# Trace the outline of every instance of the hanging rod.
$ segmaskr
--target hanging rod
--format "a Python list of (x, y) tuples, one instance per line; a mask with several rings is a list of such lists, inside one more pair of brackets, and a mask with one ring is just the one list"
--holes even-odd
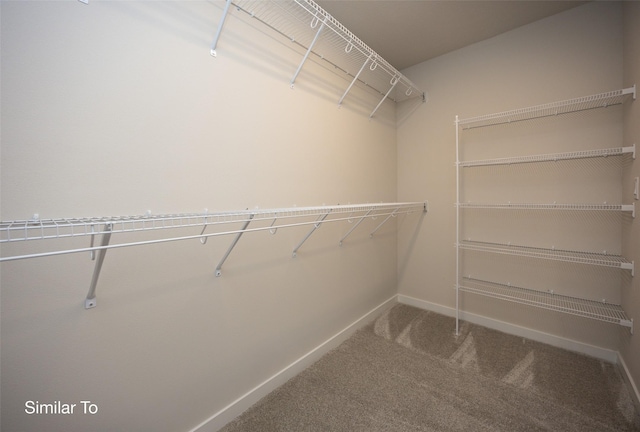
[(460, 285), (459, 289), (463, 291), (517, 303), (569, 314), (591, 319), (617, 324), (629, 328), (633, 335), (633, 319), (629, 319), (620, 305), (612, 304), (605, 301), (597, 301), (556, 294), (552, 292), (546, 292), (513, 286), (512, 285), (481, 280), (470, 277), (463, 277), (464, 285)]
[(370, 115), (371, 118), (386, 98), (398, 102), (419, 96), (426, 103), (426, 94), (343, 25), (312, 0), (228, 0), (211, 49), (212, 56), (217, 56), (216, 47), (220, 38), (220, 34), (228, 13), (228, 5), (232, 3), (238, 10), (246, 13), (296, 44), (303, 48), (306, 52), (290, 82), (292, 88), (310, 54), (314, 54), (351, 77), (352, 81), (338, 102), (340, 106), (356, 81), (360, 82), (383, 96), (382, 100)]
[[(222, 266), (244, 233), (268, 230), (273, 234), (280, 228), (314, 225), (313, 229), (293, 251), (294, 257), (302, 245), (322, 223), (351, 220), (355, 215), (372, 218), (427, 211), (427, 202), (406, 202), (404, 203), (388, 203), (284, 208), (263, 210), (259, 209), (228, 212), (193, 214), (130, 216), (86, 218), (47, 219), (34, 218), (29, 220), (4, 221), (0, 223), (0, 243), (26, 242), (75, 237), (90, 237), (89, 247), (56, 250), (31, 254), (2, 256), (0, 262), (84, 252), (91, 252), (91, 258), (96, 261), (92, 279), (85, 303), (85, 309), (96, 307), (96, 286), (107, 249), (156, 244), (160, 243), (198, 239), (203, 243), (210, 237), (236, 234), (236, 236), (215, 269), (216, 276), (220, 276)], [(165, 230), (183, 230), (192, 228), (196, 232), (192, 234), (174, 235), (152, 240), (112, 242), (115, 234)], [(243, 225), (239, 228), (230, 227), (222, 231), (205, 233), (207, 226), (226, 226), (239, 223)], [(264, 222), (263, 226), (248, 228), (250, 222)], [(95, 236), (103, 236), (99, 246), (94, 245)], [(276, 221), (285, 221), (284, 224), (275, 225)]]
[(632, 87), (588, 96), (540, 105), (497, 113), (457, 120), (457, 125), (465, 129), (497, 125), (565, 114), (587, 110), (601, 108), (605, 108), (612, 105), (622, 104), (626, 96), (631, 95), (634, 100), (636, 99), (636, 87), (635, 83)]

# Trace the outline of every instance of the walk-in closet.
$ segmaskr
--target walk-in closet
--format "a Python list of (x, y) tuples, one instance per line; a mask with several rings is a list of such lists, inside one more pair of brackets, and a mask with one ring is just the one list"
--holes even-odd
[(640, 207), (640, 101), (640, 2), (215, 0), (211, 1), (6, 0), (0, 3), (0, 430), (9, 432), (102, 431), (231, 432), (254, 431), (636, 431), (640, 430)]

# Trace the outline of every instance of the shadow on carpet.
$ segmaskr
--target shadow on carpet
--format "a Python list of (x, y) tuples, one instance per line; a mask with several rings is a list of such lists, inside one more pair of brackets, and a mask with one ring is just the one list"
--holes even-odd
[(454, 334), (455, 322), (452, 318), (404, 305), (396, 305), (367, 327), (361, 330), (304, 371), (264, 398), (224, 428), (222, 432), (258, 431), (262, 432), (277, 431), (466, 431), (573, 431), (577, 432), (640, 431), (640, 418), (617, 366), (599, 360), (466, 323), (462, 325), (459, 337)]

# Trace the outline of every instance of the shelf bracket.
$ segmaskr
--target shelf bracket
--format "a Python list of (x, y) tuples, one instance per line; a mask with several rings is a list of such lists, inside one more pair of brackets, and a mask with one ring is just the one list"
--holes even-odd
[[(327, 20), (326, 16), (316, 33), (316, 34), (313, 40), (309, 46), (295, 73), (290, 82), (290, 87), (293, 88), (295, 81), (297, 77), (301, 71), (304, 64), (308, 58), (323, 29), (324, 29)], [(318, 20), (317, 16), (314, 20)], [(313, 25), (313, 19), (312, 22)]]
[(622, 152), (625, 153), (631, 153), (633, 159), (637, 158), (636, 157), (636, 145), (635, 142), (632, 146), (626, 147), (622, 147)]
[(340, 99), (337, 106), (341, 106), (343, 101), (361, 74), (368, 63), (371, 59), (373, 55), (374, 54), (370, 54), (368, 58), (367, 58), (358, 72), (354, 77), (352, 81)]
[[(85, 300), (85, 309), (88, 309), (96, 307), (97, 303), (95, 294), (97, 283), (107, 250), (105, 247), (109, 244), (112, 232), (112, 224), (106, 224), (104, 228), (104, 232), (102, 236), (101, 245), (100, 243), (101, 248), (97, 252), (97, 257), (95, 257), (95, 261), (96, 261), (89, 291)], [(92, 254), (92, 260), (94, 257)]]
[(394, 217), (396, 217), (396, 212), (400, 209), (398, 208), (397, 208), (383, 220), (370, 234), (369, 237), (372, 238), (375, 233), (391, 218)]
[(623, 88), (622, 94), (624, 95), (628, 94), (632, 94), (633, 99), (635, 100), (636, 98), (636, 84), (632, 85), (634, 86), (624, 89)]
[(635, 218), (635, 203), (631, 203), (633, 204), (625, 205), (623, 203), (622, 207), (621, 205), (622, 211), (626, 211), (631, 212), (632, 216), (632, 218)]
[(215, 277), (220, 277), (222, 273), (221, 272), (221, 268), (224, 263), (238, 242), (240, 238), (243, 234), (254, 217), (254, 214), (250, 214), (249, 219), (245, 221), (242, 227), (232, 242), (230, 246), (216, 267), (215, 272)]
[(217, 55), (216, 49), (222, 30), (223, 26), (228, 15), (228, 12), (231, 4), (231, 0), (226, 0), (226, 3), (223, 12), (216, 34), (212, 43), (210, 49), (211, 56), (216, 57)]
[(633, 319), (625, 320), (620, 319), (620, 325), (622, 326), (629, 327), (630, 331), (630, 332), (633, 336)]
[(635, 276), (634, 265), (634, 261), (629, 262), (631, 263), (621, 263), (621, 268), (623, 269), (630, 270), (631, 272), (631, 276), (633, 277)]
[(366, 214), (361, 217), (359, 221), (355, 223), (349, 231), (340, 239), (339, 244), (341, 247), (343, 242), (350, 234), (351, 234), (364, 219), (369, 216), (369, 215), (373, 210), (374, 209), (370, 209)]
[(372, 112), (369, 117), (371, 119), (382, 104), (389, 95), (393, 90), (397, 84), (400, 78), (396, 75), (394, 75), (390, 82), (391, 86), (387, 92)]
[(321, 224), (331, 212), (331, 210), (328, 211), (328, 212), (320, 216), (316, 221), (316, 222), (313, 227), (307, 234), (303, 239), (294, 249), (292, 253), (293, 258), (297, 257), (297, 252), (299, 249), (314, 232), (315, 230), (319, 228)]

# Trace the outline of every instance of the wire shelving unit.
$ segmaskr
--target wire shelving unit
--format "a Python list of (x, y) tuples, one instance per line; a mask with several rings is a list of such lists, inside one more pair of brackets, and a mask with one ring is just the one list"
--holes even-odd
[(460, 292), (467, 292), (621, 325), (629, 328), (633, 334), (633, 320), (628, 318), (620, 306), (584, 299), (565, 296), (518, 287), (492, 281), (480, 280), (462, 276), (461, 251), (498, 254), (616, 268), (629, 271), (634, 277), (634, 263), (621, 256), (583, 251), (562, 250), (482, 241), (462, 240), (461, 235), (462, 210), (486, 209), (499, 211), (508, 210), (535, 211), (605, 211), (628, 212), (635, 218), (635, 204), (551, 203), (495, 203), (461, 202), (461, 168), (470, 169), (478, 167), (539, 163), (628, 155), (635, 159), (636, 146), (608, 148), (496, 158), (481, 160), (460, 161), (460, 134), (463, 130), (494, 126), (602, 108), (622, 104), (629, 97), (636, 100), (636, 85), (628, 88), (540, 105), (463, 119), (455, 118), (456, 136), (456, 324), (456, 333), (459, 333)]
[(498, 299), (560, 312), (591, 319), (617, 324), (629, 328), (633, 334), (633, 320), (629, 319), (620, 305), (599, 301), (584, 299), (562, 295), (551, 292), (546, 292), (481, 280), (463, 276), (463, 282), (458, 289), (462, 291)]
[(310, 54), (329, 63), (346, 74), (351, 81), (337, 104), (341, 106), (356, 81), (376, 91), (383, 97), (370, 114), (372, 118), (386, 98), (398, 102), (419, 96), (426, 102), (426, 94), (411, 81), (316, 3), (311, 0), (228, 0), (214, 40), (211, 47), (211, 54), (217, 57), (217, 46), (225, 20), (231, 5), (244, 12), (301, 47), (306, 51), (290, 82), (292, 88)]
[[(215, 275), (220, 277), (222, 266), (243, 234), (252, 232), (265, 231), (275, 234), (278, 229), (311, 225), (311, 229), (291, 253), (296, 258), (299, 249), (314, 232), (324, 223), (346, 221), (353, 223), (352, 227), (339, 241), (340, 246), (363, 220), (382, 218), (381, 222), (370, 233), (370, 238), (391, 218), (401, 215), (418, 212), (427, 212), (427, 202), (405, 202), (401, 203), (383, 203), (267, 209), (159, 215), (75, 218), (13, 220), (0, 222), (0, 245), (20, 242), (47, 241), (67, 238), (84, 237), (89, 239), (89, 245), (81, 248), (58, 248), (49, 251), (18, 255), (0, 255), (0, 262), (11, 261), (75, 253), (88, 252), (96, 262), (89, 292), (85, 301), (85, 308), (96, 307), (95, 290), (104, 258), (108, 249), (190, 240), (200, 240), (204, 245), (209, 237), (234, 236), (231, 244), (217, 265)], [(123, 234), (146, 232), (161, 232), (161, 237), (148, 240), (135, 240)]]

